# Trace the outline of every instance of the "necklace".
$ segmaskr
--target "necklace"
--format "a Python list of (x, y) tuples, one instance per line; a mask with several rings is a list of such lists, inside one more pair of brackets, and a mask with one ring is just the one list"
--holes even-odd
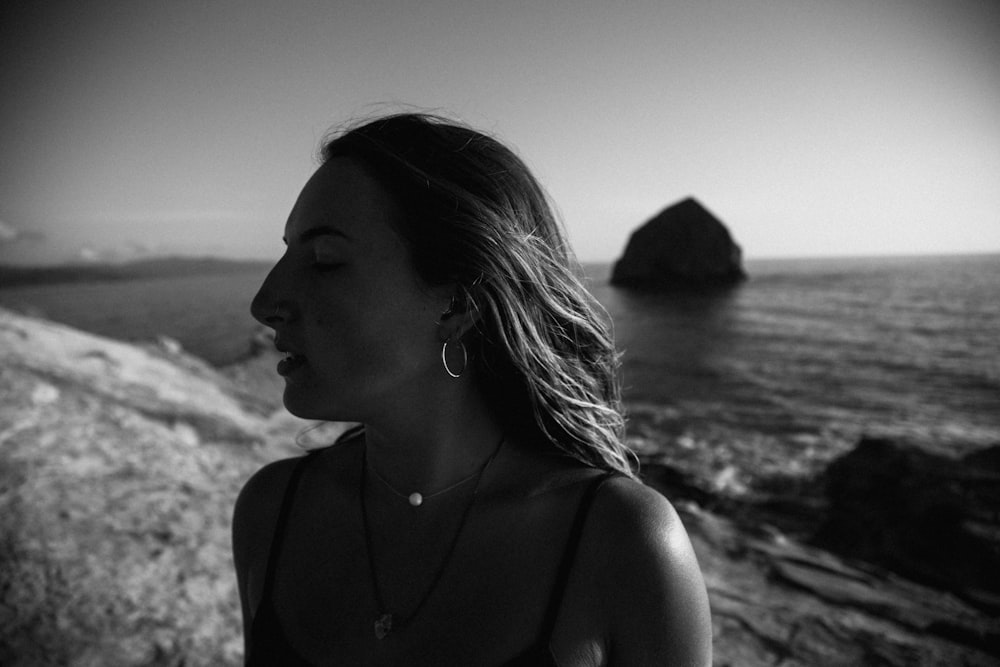
[(424, 501), (446, 493), (464, 484), (480, 475), (481, 471), (478, 470), (466, 477), (445, 488), (430, 494), (425, 495), (418, 492), (407, 494), (400, 492), (381, 476), (375, 468), (368, 463), (366, 458), (366, 464), (367, 468), (374, 476), (377, 479), (396, 496), (406, 499), (412, 507), (420, 507)]
[[(471, 497), (464, 510), (457, 529), (441, 563), (434, 575), (429, 586), (419, 600), (411, 613), (404, 617), (387, 612), (378, 581), (367, 514), (367, 508), (365, 499), (366, 485), (365, 469), (369, 467), (367, 463), (367, 450), (363, 450), (363, 462), (361, 474), (360, 493), (362, 522), (373, 590), (378, 610), (378, 614), (374, 622), (374, 631), (377, 639), (384, 639), (394, 627), (399, 628), (414, 618), (428, 599), (440, 580), (453, 553), (476, 498), (480, 483), (486, 471), (499, 452), (504, 441), (503, 435), (493, 452), (483, 465), (472, 477), (466, 478), (446, 489), (431, 494), (438, 495), (452, 489), (474, 477), (476, 481)], [(376, 472), (375, 477), (381, 480)]]

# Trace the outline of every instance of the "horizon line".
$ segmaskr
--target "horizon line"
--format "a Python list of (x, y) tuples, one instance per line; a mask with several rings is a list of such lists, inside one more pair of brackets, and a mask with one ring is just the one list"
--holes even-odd
[[(95, 268), (123, 266), (144, 262), (170, 260), (179, 261), (213, 261), (223, 263), (273, 263), (277, 258), (254, 255), (229, 255), (173, 252), (163, 254), (138, 256), (116, 260), (96, 261), (62, 259), (48, 262), (25, 263), (0, 261), (0, 268), (15, 269)], [(744, 262), (788, 260), (789, 261), (881, 259), (982, 257), (1000, 255), (1000, 248), (988, 250), (948, 250), (887, 252), (883, 251), (855, 253), (750, 255), (743, 258)], [(611, 264), (621, 258), (578, 258), (574, 261), (580, 264)]]

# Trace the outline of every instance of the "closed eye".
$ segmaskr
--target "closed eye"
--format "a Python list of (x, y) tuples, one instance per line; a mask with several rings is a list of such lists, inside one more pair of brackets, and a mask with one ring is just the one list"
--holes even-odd
[(313, 240), (313, 266), (315, 270), (321, 273), (331, 272), (344, 265), (343, 249), (335, 237), (327, 236), (323, 236)]

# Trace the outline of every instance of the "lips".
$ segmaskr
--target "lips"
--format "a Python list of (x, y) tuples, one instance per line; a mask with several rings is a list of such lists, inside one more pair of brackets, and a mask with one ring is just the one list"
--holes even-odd
[(286, 353), (286, 355), (277, 365), (277, 371), (279, 375), (287, 376), (299, 369), (306, 363), (306, 358), (301, 355)]
[(284, 342), (275, 338), (275, 346), (279, 352), (283, 352), (285, 356), (281, 359), (277, 365), (277, 371), (279, 375), (287, 376), (294, 372), (306, 364), (306, 360), (305, 356), (295, 352), (287, 346)]

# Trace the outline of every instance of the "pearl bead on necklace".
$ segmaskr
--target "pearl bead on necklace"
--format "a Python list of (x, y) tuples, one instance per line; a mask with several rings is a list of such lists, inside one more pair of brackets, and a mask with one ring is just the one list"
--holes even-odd
[(445, 488), (430, 494), (423, 494), (417, 491), (407, 494), (400, 492), (378, 473), (373, 466), (369, 463), (366, 468), (387, 488), (395, 495), (407, 500), (410, 505), (415, 508), (421, 506), (424, 501), (446, 493), (476, 478), (479, 473), (478, 470), (466, 477)]

